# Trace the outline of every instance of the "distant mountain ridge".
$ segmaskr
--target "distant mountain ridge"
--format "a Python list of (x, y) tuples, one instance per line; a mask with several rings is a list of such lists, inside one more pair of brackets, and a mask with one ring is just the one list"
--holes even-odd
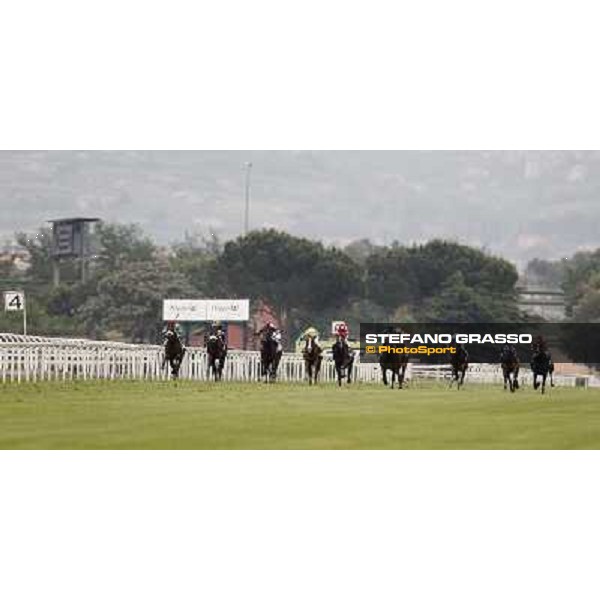
[(597, 223), (600, 219), (600, 152), (542, 151), (421, 152), (403, 151), (235, 151), (27, 152), (0, 151), (0, 241), (9, 239), (15, 230), (33, 231), (49, 218), (76, 215), (96, 216), (110, 221), (137, 222), (162, 244), (184, 238), (185, 233), (216, 231), (223, 239), (240, 235), (243, 224), (245, 161), (252, 161), (251, 190), (251, 227), (273, 226), (291, 233), (338, 244), (366, 237), (377, 243), (409, 243), (440, 237), (480, 246), (522, 264), (530, 258), (560, 258), (580, 249), (600, 246)]

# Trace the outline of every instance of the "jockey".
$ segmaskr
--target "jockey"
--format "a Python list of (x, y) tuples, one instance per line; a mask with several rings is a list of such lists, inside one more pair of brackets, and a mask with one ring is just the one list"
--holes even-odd
[(514, 345), (507, 343), (506, 343), (502, 346), (501, 353), (501, 360), (507, 359), (509, 358), (516, 357), (517, 355), (516, 347)]
[(532, 345), (532, 349), (534, 353), (539, 352), (545, 352), (549, 349), (546, 341), (542, 335), (537, 335), (534, 339)]
[(347, 325), (345, 322), (341, 322), (336, 328), (336, 334), (339, 340), (343, 342), (346, 342), (349, 335), (349, 330)]
[(353, 357), (355, 350), (348, 344), (349, 328), (345, 322), (341, 322), (335, 329), (337, 342), (341, 344), (341, 346), (346, 348), (349, 356)]
[(282, 340), (282, 331), (278, 328), (275, 325), (272, 321), (268, 321), (264, 327), (258, 331), (255, 335), (260, 335), (263, 342), (267, 340), (268, 337), (270, 337), (276, 341), (278, 346), (278, 351), (282, 351), (283, 347)]
[(163, 329), (162, 334), (164, 339), (164, 343), (173, 335), (178, 336), (176, 337), (181, 338), (182, 332), (179, 324), (174, 321), (167, 321)]
[(304, 338), (306, 341), (309, 337), (313, 338), (314, 342), (318, 344), (319, 338), (319, 333), (317, 329), (313, 327), (309, 327), (305, 332), (304, 334)]
[(462, 343), (458, 345), (456, 354), (455, 355), (456, 357), (460, 357), (464, 359), (464, 360), (468, 360), (469, 354), (464, 343)]
[(313, 327), (309, 327), (304, 333), (302, 338), (306, 343), (305, 347), (304, 352), (306, 352), (309, 345), (309, 341), (310, 343), (312, 339), (312, 344), (313, 346), (319, 354), (323, 352), (319, 340), (319, 333), (317, 329)]
[(226, 335), (221, 323), (222, 322), (216, 321), (212, 323), (211, 330), (211, 334), (214, 335), (218, 338), (220, 338), (226, 348), (227, 344)]
[(258, 335), (260, 335), (264, 337), (269, 334), (273, 335), (280, 330), (278, 330), (278, 329), (272, 321), (268, 321), (263, 328), (258, 331)]

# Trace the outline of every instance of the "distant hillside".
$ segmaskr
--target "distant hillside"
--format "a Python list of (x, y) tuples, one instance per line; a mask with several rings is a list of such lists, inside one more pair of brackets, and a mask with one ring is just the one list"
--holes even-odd
[(0, 242), (17, 229), (33, 230), (47, 219), (63, 216), (88, 215), (125, 222), (138, 222), (162, 243), (182, 238), (185, 232), (205, 232), (211, 227), (225, 238), (240, 234), (243, 221), (244, 161), (252, 160), (251, 226), (274, 226), (296, 234), (342, 244), (361, 237), (388, 243), (396, 239), (404, 243), (442, 237), (480, 246), (522, 263), (533, 257), (554, 258), (572, 254), (576, 249), (600, 246), (597, 224), (600, 220), (600, 152), (314, 152), (278, 151), (260, 152), (16, 152), (0, 151)]

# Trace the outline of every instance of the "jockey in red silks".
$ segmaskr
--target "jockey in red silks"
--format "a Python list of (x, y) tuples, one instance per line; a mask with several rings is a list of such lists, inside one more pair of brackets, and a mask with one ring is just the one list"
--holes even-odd
[(341, 322), (336, 328), (336, 333), (338, 337), (342, 342), (346, 341), (349, 335), (349, 331), (348, 327), (345, 322)]

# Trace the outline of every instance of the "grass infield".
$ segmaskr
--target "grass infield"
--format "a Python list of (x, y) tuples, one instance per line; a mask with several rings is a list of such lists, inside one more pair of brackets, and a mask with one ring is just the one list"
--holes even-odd
[(553, 388), (543, 397), (528, 387), (510, 395), (501, 388), (467, 384), (461, 391), (434, 384), (399, 390), (370, 385), (356, 385), (340, 389), (332, 385), (242, 384), (213, 384), (186, 382), (99, 381), (31, 384), (0, 384), (0, 449), (383, 449), (553, 449), (600, 448), (600, 389)]

